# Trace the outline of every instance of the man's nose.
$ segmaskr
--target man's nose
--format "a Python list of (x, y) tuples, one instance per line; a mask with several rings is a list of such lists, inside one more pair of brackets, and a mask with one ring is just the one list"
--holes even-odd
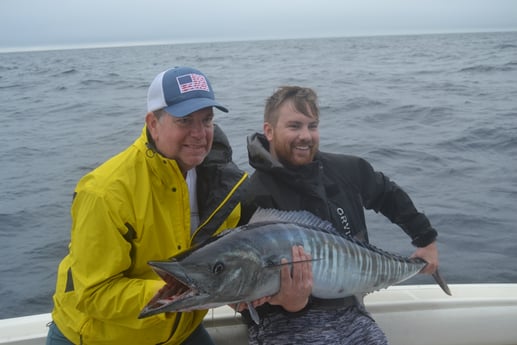
[(308, 127), (302, 127), (300, 130), (299, 137), (302, 139), (310, 139), (311, 137), (311, 133)]
[(200, 136), (204, 135), (205, 131), (205, 127), (202, 120), (194, 120), (191, 124), (190, 128), (189, 129), (191, 134), (196, 136)]

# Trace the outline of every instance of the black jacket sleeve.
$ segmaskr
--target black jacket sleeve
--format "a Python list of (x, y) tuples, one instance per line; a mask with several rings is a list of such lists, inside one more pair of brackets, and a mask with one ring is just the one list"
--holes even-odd
[(374, 210), (381, 213), (385, 216), (392, 222), (400, 226), (412, 239), (412, 244), (418, 247), (423, 247), (433, 242), (437, 236), (437, 231), (432, 227), (428, 218), (422, 213), (417, 210), (408, 194), (399, 186), (382, 173), (374, 170), (372, 166), (365, 160), (359, 158), (358, 163), (360, 168), (356, 170), (362, 172), (363, 178), (360, 178), (360, 188), (363, 192), (362, 195), (365, 208)]

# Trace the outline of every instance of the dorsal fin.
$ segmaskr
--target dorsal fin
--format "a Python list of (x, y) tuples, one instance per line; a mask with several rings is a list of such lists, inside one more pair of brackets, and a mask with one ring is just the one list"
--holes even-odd
[(320, 218), (308, 211), (303, 210), (297, 211), (286, 211), (275, 209), (265, 209), (259, 207), (250, 219), (249, 224), (258, 223), (271, 222), (275, 223), (276, 222), (292, 223), (308, 227), (315, 227), (321, 230), (334, 234), (338, 234), (333, 225), (329, 222)]

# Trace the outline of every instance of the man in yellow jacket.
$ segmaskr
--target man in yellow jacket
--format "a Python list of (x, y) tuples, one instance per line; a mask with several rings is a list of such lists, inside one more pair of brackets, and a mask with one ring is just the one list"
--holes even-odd
[(201, 324), (207, 310), (178, 313), (163, 313), (138, 320), (139, 313), (164, 283), (148, 265), (147, 261), (165, 259), (177, 254), (227, 228), (236, 226), (240, 216), (240, 187), (248, 177), (232, 161), (229, 143), (222, 130), (213, 123), (213, 107), (225, 112), (229, 111), (216, 101), (209, 80), (201, 71), (187, 67), (178, 67), (161, 72), (152, 82), (148, 91), (148, 110), (141, 136), (128, 148), (83, 177), (77, 185), (71, 210), (72, 222), (69, 252), (59, 265), (52, 318), (46, 345), (66, 344), (214, 344)]

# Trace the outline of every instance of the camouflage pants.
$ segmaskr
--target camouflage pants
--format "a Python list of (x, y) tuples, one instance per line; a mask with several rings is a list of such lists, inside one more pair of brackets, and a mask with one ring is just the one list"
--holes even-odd
[(290, 316), (281, 313), (271, 314), (263, 318), (259, 325), (251, 324), (248, 328), (249, 345), (283, 345), (294, 344), (299, 345), (303, 344), (320, 345), (387, 345), (388, 341), (384, 333), (373, 319), (365, 312), (356, 307), (350, 307), (345, 309), (331, 310), (311, 310), (299, 316)]

